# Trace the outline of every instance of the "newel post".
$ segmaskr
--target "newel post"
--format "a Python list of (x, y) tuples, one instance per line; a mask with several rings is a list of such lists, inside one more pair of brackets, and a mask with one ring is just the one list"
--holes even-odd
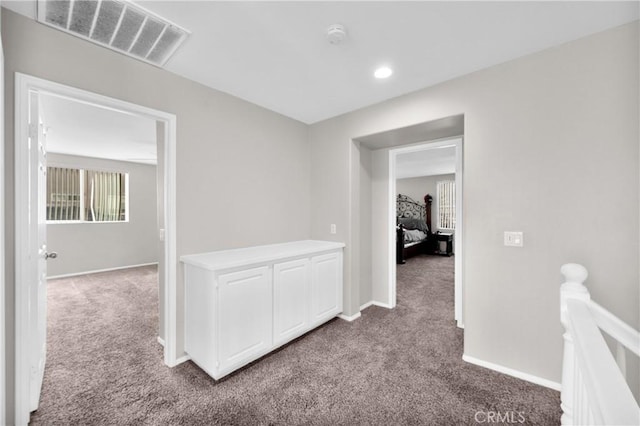
[(583, 284), (588, 276), (588, 272), (586, 268), (579, 264), (570, 263), (562, 266), (560, 272), (565, 276), (565, 281), (560, 288), (560, 316), (561, 322), (565, 329), (563, 336), (564, 340), (564, 346), (562, 376), (561, 405), (562, 412), (561, 425), (574, 425), (575, 398), (574, 379), (576, 365), (573, 340), (571, 334), (567, 308), (567, 300), (574, 299), (585, 301), (590, 301), (590, 296), (588, 290)]

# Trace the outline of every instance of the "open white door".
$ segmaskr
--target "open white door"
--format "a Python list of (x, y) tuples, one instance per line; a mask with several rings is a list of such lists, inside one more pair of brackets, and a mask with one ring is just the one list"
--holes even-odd
[(47, 253), (46, 238), (46, 153), (44, 127), (40, 120), (38, 93), (30, 90), (29, 97), (29, 220), (31, 224), (29, 235), (29, 255), (33, 269), (28, 281), (29, 288), (30, 324), (29, 330), (30, 362), (29, 375), (29, 405), (30, 411), (35, 411), (38, 407), (43, 380), (46, 355), (46, 323), (47, 301), (46, 288), (47, 275), (46, 262), (48, 257), (56, 257), (53, 253)]

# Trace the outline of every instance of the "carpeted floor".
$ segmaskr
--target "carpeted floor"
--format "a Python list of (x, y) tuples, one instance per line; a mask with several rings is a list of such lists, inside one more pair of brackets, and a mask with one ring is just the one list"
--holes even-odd
[(559, 424), (560, 393), (462, 362), (462, 331), (455, 327), (453, 319), (453, 258), (424, 256), (411, 259), (398, 269), (397, 308), (390, 310), (373, 306), (362, 312), (362, 317), (351, 323), (337, 319), (218, 382), (213, 380), (190, 361), (170, 370), (162, 363), (162, 349), (157, 342), (157, 297), (155, 268), (148, 267), (49, 281), (48, 357), (40, 407), (32, 416), (33, 425), (118, 425), (135, 424), (164, 425), (264, 424), (367, 425), (440, 424), (444, 425), (486, 423), (488, 412), (506, 413), (517, 423), (548, 425)]

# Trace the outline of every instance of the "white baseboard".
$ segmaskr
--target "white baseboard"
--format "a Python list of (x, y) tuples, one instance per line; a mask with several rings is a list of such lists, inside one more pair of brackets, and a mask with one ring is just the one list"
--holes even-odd
[(360, 306), (360, 311), (361, 311), (373, 305), (374, 303), (374, 301), (370, 301)]
[(360, 309), (361, 311), (373, 305), (376, 306), (382, 307), (388, 309), (392, 309), (390, 305), (380, 302), (372, 300), (360, 306)]
[[(172, 366), (174, 367), (191, 359), (189, 355), (187, 354), (186, 354), (181, 357), (177, 359), (175, 365)], [(165, 345), (165, 341), (159, 335), (157, 338), (158, 343), (162, 346), (164, 347)]]
[(357, 313), (351, 316), (347, 316), (343, 314), (338, 315), (338, 318), (342, 319), (346, 321), (351, 322), (361, 317), (361, 313), (359, 312), (357, 312)]
[[(189, 355), (187, 354), (186, 354), (181, 357), (177, 358), (177, 359), (175, 363), (172, 367), (174, 367), (185, 362), (190, 360), (191, 359)], [(159, 335), (157, 338), (158, 343), (162, 346), (164, 347), (165, 345), (165, 341)]]
[(118, 270), (134, 268), (141, 267), (145, 266), (158, 265), (158, 262), (153, 262), (149, 263), (124, 266), (103, 269), (97, 270), (86, 271), (74, 273), (58, 275), (54, 276), (48, 276), (47, 279), (53, 279), (64, 278), (83, 275), (93, 274), (97, 273), (114, 271)]
[(186, 354), (181, 357), (177, 358), (176, 362), (174, 366), (174, 367), (178, 365), (188, 361), (191, 359), (189, 355)]
[(560, 392), (562, 388), (561, 384), (556, 382), (526, 373), (500, 365), (482, 360), (463, 354), (462, 359), (467, 362), (476, 365), (492, 370), (526, 381), (546, 387)]

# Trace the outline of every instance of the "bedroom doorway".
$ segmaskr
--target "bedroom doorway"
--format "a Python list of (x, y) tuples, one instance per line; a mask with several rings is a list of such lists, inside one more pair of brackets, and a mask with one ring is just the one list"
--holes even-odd
[[(458, 327), (463, 328), (463, 279), (462, 274), (463, 240), (462, 193), (463, 137), (410, 145), (388, 150), (389, 183), (388, 214), (389, 244), (389, 298), (395, 306), (398, 267), (402, 267), (403, 257), (423, 253), (454, 254), (454, 318)], [(411, 230), (406, 231), (397, 226), (400, 221)], [(407, 219), (397, 219), (405, 215)]]
[[(158, 154), (162, 167), (162, 179), (154, 179), (162, 189), (163, 196), (158, 211), (163, 217), (159, 222), (159, 236), (161, 252), (159, 260), (161, 286), (159, 290), (162, 298), (160, 332), (164, 338), (164, 362), (169, 366), (176, 365), (175, 339), (176, 331), (175, 316), (176, 306), (175, 283), (176, 279), (175, 250), (175, 167), (176, 117), (171, 114), (89, 92), (16, 72), (15, 79), (16, 124), (15, 129), (15, 181), (16, 289), (15, 312), (16, 335), (15, 342), (15, 413), (16, 423), (27, 424), (32, 410), (37, 407), (46, 354), (46, 296), (46, 287), (41, 284), (46, 281), (46, 267), (41, 260), (55, 257), (48, 251), (43, 238), (41, 245), (39, 228), (45, 228), (46, 208), (46, 175), (47, 167), (44, 126), (41, 120), (41, 98), (46, 95), (132, 116), (141, 117), (151, 120), (157, 124), (157, 138), (163, 145)], [(113, 187), (113, 179), (107, 179), (109, 187)]]

